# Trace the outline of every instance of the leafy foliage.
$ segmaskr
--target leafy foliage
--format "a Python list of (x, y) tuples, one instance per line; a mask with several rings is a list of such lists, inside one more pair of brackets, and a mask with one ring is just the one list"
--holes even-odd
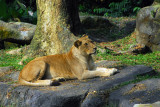
[(15, 20), (18, 19), (18, 21), (23, 21), (32, 23), (36, 24), (37, 19), (37, 15), (36, 10), (34, 13), (30, 7), (26, 7), (26, 5), (25, 5), (21, 2), (19, 1), (21, 0), (13, 0), (8, 2), (5, 0), (0, 0), (0, 8), (1, 6), (0, 13), (0, 20), (9, 21)]
[(137, 12), (136, 13), (142, 8), (138, 7), (135, 7), (133, 10), (133, 12)]
[(22, 69), (24, 66), (25, 65), (29, 62), (32, 60), (33, 60), (33, 58), (29, 58), (24, 60), (23, 63), (24, 65), (20, 65), (18, 64), (22, 59), (24, 55), (22, 54), (15, 55), (7, 54), (6, 52), (10, 50), (11, 49), (7, 50), (0, 50), (0, 67), (3, 67), (10, 66), (14, 67), (15, 70), (20, 70), (18, 71), (22, 70)]
[[(133, 14), (137, 13), (141, 8), (139, 7), (134, 7), (132, 6), (132, 2), (131, 2), (128, 0), (124, 0), (120, 2), (113, 2), (109, 4), (109, 9), (105, 8), (98, 8), (93, 10), (94, 13), (99, 14), (104, 14), (104, 16), (110, 16), (115, 17), (128, 16), (132, 13)], [(141, 3), (141, 1), (137, 2), (140, 3)]]
[(84, 12), (100, 15), (116, 17), (125, 16), (129, 16), (136, 15), (136, 14), (140, 9), (141, 8), (152, 4), (153, 2), (153, 0), (146, 0), (148, 1), (140, 0), (120, 0), (122, 1), (116, 0), (91, 0), (93, 1), (86, 0), (82, 0), (80, 3), (80, 7), (79, 7), (80, 12)]
[(105, 8), (96, 8), (98, 9), (94, 9), (93, 12), (97, 14), (102, 14), (103, 12), (103, 14), (107, 12), (109, 10)]

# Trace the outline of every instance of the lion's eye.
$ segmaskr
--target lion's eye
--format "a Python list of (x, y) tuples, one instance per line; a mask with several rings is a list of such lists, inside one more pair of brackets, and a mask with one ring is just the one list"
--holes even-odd
[(89, 43), (85, 43), (86, 47), (88, 44)]

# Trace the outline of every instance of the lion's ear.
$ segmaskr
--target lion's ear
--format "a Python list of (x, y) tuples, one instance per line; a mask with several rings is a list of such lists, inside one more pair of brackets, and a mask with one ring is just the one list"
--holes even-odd
[(78, 41), (74, 42), (74, 46), (78, 48), (82, 43), (81, 41), (77, 40)]

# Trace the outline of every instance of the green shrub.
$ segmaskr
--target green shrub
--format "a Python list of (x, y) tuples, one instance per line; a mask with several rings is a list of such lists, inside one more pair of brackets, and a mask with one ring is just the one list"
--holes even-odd
[(103, 14), (107, 12), (109, 10), (105, 8), (97, 8), (93, 10), (94, 13), (99, 14)]
[[(124, 0), (120, 2), (112, 2), (109, 4), (109, 8), (96, 8), (92, 11), (96, 14), (100, 14), (98, 15), (104, 14), (102, 15), (106, 16), (118, 17), (125, 16), (135, 15), (141, 8), (137, 5), (143, 3), (141, 2), (143, 1), (139, 0), (139, 2), (136, 2), (128, 0)], [(133, 5), (134, 3), (135, 5), (135, 6)]]
[[(0, 20), (9, 21), (11, 21), (17, 19), (21, 21), (23, 21), (32, 23), (36, 24), (37, 19), (37, 15), (36, 10), (34, 13), (32, 10), (30, 7), (26, 7), (24, 4), (19, 1), (21, 0), (14, 0), (7, 2), (5, 1), (7, 0), (0, 0), (0, 8), (1, 6), (0, 13)], [(32, 14), (31, 16), (32, 13), (30, 15), (29, 12), (32, 12), (33, 12), (33, 16)]]
[(133, 12), (137, 13), (141, 8), (139, 7), (135, 7), (133, 10)]

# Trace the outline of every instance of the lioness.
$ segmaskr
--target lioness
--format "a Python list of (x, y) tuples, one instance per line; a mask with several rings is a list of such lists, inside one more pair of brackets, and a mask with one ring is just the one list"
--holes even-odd
[(29, 62), (23, 69), (20, 73), (19, 78), (19, 83), (23, 85), (40, 86), (47, 86), (51, 85), (56, 81), (58, 81), (63, 78), (66, 79), (71, 79), (78, 78), (79, 80), (83, 79), (90, 78), (98, 76), (109, 76), (118, 70), (115, 68), (108, 69), (106, 68), (100, 68), (96, 67), (93, 60), (91, 55), (95, 53), (96, 51), (96, 47), (94, 43), (87, 37), (89, 36), (84, 36), (82, 37), (76, 41), (69, 52), (65, 54), (61, 54), (45, 56), (37, 58)]

